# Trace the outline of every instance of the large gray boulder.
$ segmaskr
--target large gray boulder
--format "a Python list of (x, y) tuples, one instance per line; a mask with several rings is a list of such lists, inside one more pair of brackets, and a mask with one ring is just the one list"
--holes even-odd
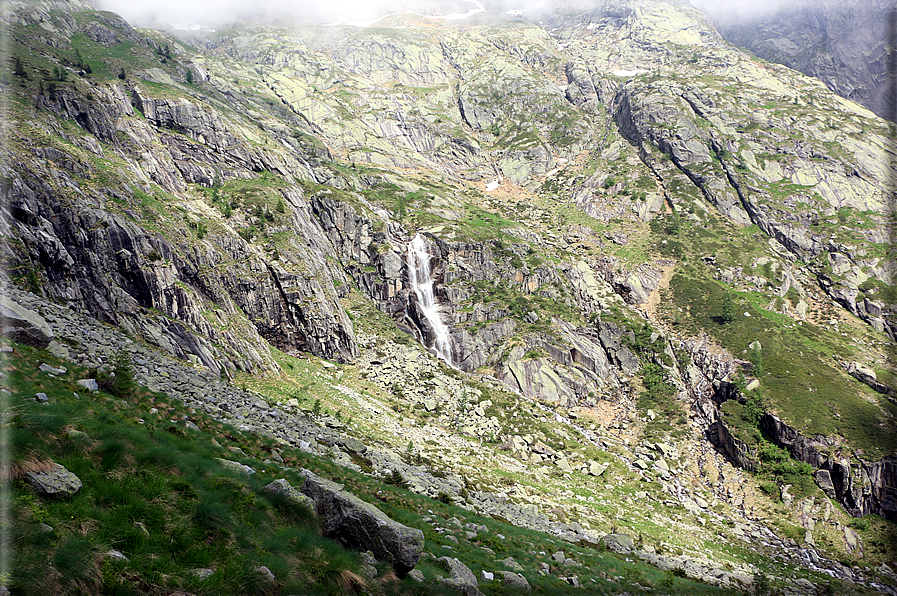
[(0, 323), (3, 335), (17, 342), (24, 344), (41, 348), (46, 348), (54, 337), (53, 333), (48, 323), (38, 314), (19, 305), (5, 296), (0, 296)]
[(82, 486), (80, 479), (74, 474), (58, 463), (54, 463), (52, 467), (46, 470), (37, 472), (29, 472), (26, 476), (27, 482), (38, 496), (44, 498), (69, 498), (78, 492)]
[(410, 528), (391, 519), (373, 505), (344, 490), (343, 485), (322, 478), (304, 468), (301, 473), (306, 479), (300, 491), (313, 500), (320, 519), (323, 534), (354, 550), (363, 551), (371, 550), (378, 560), (391, 562), (397, 573), (404, 575), (418, 563), (424, 544), (424, 534), (418, 529)]

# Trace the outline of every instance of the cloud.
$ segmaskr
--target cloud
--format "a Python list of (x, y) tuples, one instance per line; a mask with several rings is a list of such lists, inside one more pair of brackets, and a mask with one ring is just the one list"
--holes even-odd
[[(137, 26), (160, 28), (196, 24), (219, 26), (237, 21), (278, 22), (331, 22), (340, 21), (356, 23), (370, 22), (385, 14), (408, 11), (434, 16), (467, 13), (473, 9), (484, 8), (500, 11), (515, 10), (539, 12), (557, 7), (574, 8), (585, 11), (594, 6), (602, 4), (601, 0), (324, 0), (190, 0), (94, 0), (99, 8), (116, 12)], [(786, 0), (690, 0), (695, 7), (715, 17), (724, 15), (741, 19), (769, 13), (795, 2)]]
[(178, 25), (200, 24), (211, 26), (218, 26), (239, 21), (272, 22), (326, 22), (343, 21), (357, 23), (370, 22), (381, 16), (394, 12), (412, 11), (430, 15), (443, 15), (453, 13), (464, 13), (482, 7), (477, 0), (257, 0), (250, 2), (243, 0), (95, 0), (99, 8), (116, 12), (133, 24), (145, 27), (166, 27), (171, 24)]
[(802, 0), (752, 0), (748, 2), (741, 0), (690, 0), (691, 4), (712, 18), (723, 18), (740, 21), (753, 19), (777, 12), (782, 9), (794, 7), (801, 4)]

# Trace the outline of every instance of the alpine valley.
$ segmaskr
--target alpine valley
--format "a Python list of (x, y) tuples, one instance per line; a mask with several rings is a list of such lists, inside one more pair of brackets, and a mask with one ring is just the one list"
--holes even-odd
[[(311, 22), (296, 16), (167, 31), (143, 29), (81, 0), (10, 0), (1, 9), (4, 43), (1, 237), (4, 377), (0, 511), (0, 594), (617, 594), (897, 594), (897, 381), (892, 359), (897, 333), (897, 264), (892, 242), (897, 161), (893, 123), (833, 92), (821, 81), (726, 42), (708, 18), (683, 0), (606, 0), (526, 6), (459, 1), (395, 7), (368, 25)], [(863, 83), (833, 71), (852, 62), (788, 55), (787, 28), (770, 21), (741, 32), (727, 20), (726, 38), (762, 49), (785, 64), (821, 64), (831, 86), (886, 111), (881, 58)], [(813, 51), (801, 32), (793, 47)]]

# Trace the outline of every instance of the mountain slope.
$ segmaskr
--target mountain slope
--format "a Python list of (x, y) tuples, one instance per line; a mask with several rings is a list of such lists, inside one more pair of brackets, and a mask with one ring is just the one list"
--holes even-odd
[[(467, 506), (579, 542), (622, 527), (706, 562), (692, 576), (727, 586), (706, 565), (754, 560), (774, 527), (795, 566), (807, 548), (878, 567), (895, 556), (885, 540), (859, 548), (847, 514), (894, 517), (895, 434), (890, 355), (894, 332), (889, 197), (893, 160), (885, 121), (792, 70), (754, 60), (726, 43), (703, 15), (683, 3), (610, 1), (591, 7), (559, 8), (538, 18), (489, 10), (457, 22), (395, 13), (372, 27), (270, 27), (250, 23), (178, 40), (77, 3), (22, 3), (8, 14), (12, 67), (4, 82), (13, 129), (4, 148), (4, 250), (12, 279), (52, 300), (112, 324), (209, 374), (257, 387), (275, 403), (312, 395), (333, 412), (353, 412), (352, 433), (395, 450), (425, 441), (433, 466), (460, 474), (482, 494), (504, 493), (501, 504), (455, 485), (452, 497)], [(707, 542), (719, 533), (748, 543), (733, 554)], [(874, 576), (826, 565), (845, 581), (875, 582)], [(615, 483), (594, 484), (603, 463), (612, 467)], [(427, 305), (420, 281), (431, 281), (436, 308)], [(384, 477), (391, 469), (374, 461), (371, 472)], [(338, 449), (329, 455), (351, 465)]]

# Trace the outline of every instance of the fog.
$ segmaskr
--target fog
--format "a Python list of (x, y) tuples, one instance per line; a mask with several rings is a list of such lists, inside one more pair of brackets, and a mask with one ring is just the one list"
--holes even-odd
[[(368, 23), (388, 13), (410, 11), (427, 15), (459, 18), (466, 14), (472, 14), (487, 8), (497, 10), (535, 10), (548, 8), (553, 4), (582, 4), (584, 8), (591, 3), (580, 0), (332, 0), (325, 2), (314, 0), (209, 0), (95, 0), (97, 7), (120, 14), (133, 24), (144, 27), (167, 28), (173, 25), (180, 28), (190, 25), (218, 26), (237, 21), (298, 21)], [(748, 18), (760, 15), (794, 3), (786, 0), (754, 0), (748, 3), (741, 0), (690, 0), (697, 8), (716, 15), (727, 13), (735, 17)]]
[[(792, 8), (807, 1), (795, 0), (752, 0), (748, 2), (740, 0), (691, 0), (691, 4), (709, 16), (716, 18), (725, 16), (727, 20), (734, 20), (741, 21), (748, 20), (772, 13), (784, 8)], [(827, 0), (832, 3), (838, 0)], [(825, 0), (817, 0), (820, 4)]]

